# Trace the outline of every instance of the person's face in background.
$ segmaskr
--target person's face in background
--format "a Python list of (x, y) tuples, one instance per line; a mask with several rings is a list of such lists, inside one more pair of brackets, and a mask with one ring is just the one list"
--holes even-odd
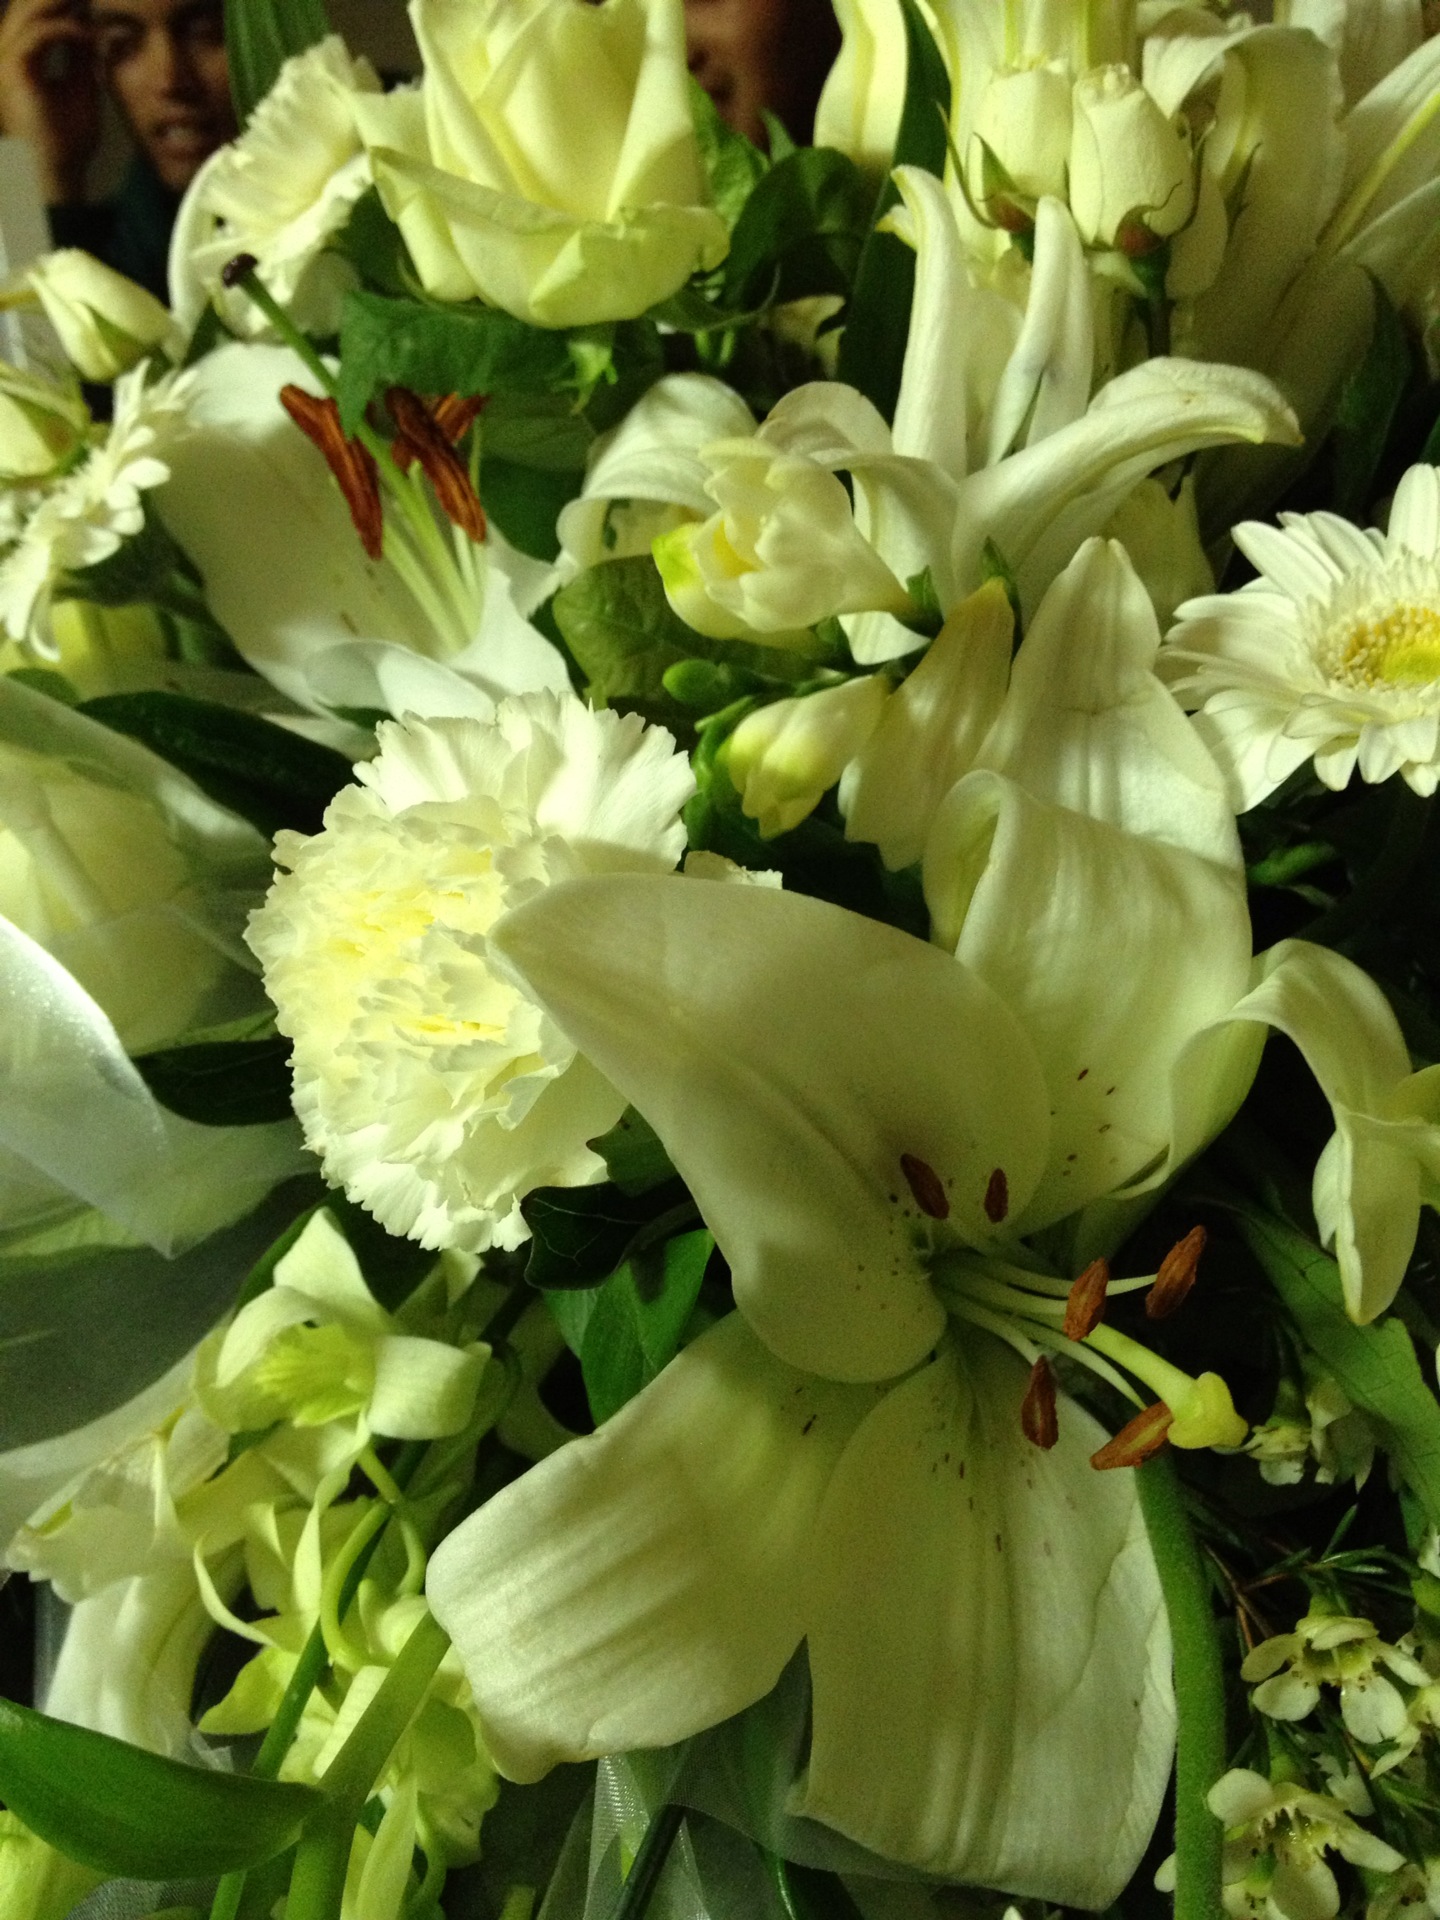
[(684, 0), (690, 71), (731, 126), (758, 143), (765, 143), (761, 109), (774, 113), (798, 141), (808, 141), (821, 86), (840, 47), (839, 29), (829, 0)]
[(138, 144), (164, 185), (176, 194), (184, 191), (205, 159), (237, 132), (230, 92), (221, 0), (91, 0), (89, 15), (101, 71)]

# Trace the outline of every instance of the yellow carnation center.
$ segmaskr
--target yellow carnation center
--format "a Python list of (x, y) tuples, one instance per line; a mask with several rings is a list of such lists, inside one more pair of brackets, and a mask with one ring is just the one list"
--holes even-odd
[(1336, 634), (1332, 652), (1332, 676), (1348, 685), (1363, 688), (1422, 685), (1440, 679), (1440, 607), (1401, 602), (1380, 614), (1355, 617)]

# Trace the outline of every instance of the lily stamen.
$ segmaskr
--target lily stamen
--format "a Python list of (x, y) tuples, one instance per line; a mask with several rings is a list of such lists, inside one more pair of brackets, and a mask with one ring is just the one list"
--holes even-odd
[(1204, 1226), (1197, 1226), (1168, 1252), (1161, 1263), (1153, 1286), (1146, 1299), (1145, 1308), (1147, 1319), (1158, 1320), (1169, 1318), (1183, 1305), (1197, 1279), (1199, 1262), (1208, 1237)]

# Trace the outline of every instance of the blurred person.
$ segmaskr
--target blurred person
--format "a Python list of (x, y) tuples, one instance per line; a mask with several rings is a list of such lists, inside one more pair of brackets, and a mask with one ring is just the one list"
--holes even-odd
[[(224, 37), (223, 0), (10, 0), (0, 20), (0, 132), (28, 139), (36, 154), (56, 245), (84, 247), (164, 299), (169, 235), (180, 197), (206, 157), (236, 133)], [(136, 146), (136, 157), (112, 200), (86, 205), (86, 175), (101, 138), (103, 91), (109, 89)]]
[(759, 144), (767, 144), (762, 111), (773, 113), (797, 142), (809, 142), (819, 93), (840, 46), (840, 31), (829, 0), (684, 0), (690, 70), (729, 125)]

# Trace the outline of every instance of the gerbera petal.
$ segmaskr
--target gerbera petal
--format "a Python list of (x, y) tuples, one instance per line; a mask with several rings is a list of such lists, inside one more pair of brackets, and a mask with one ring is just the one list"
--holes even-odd
[(1173, 1730), (1168, 1634), (1156, 1576), (1129, 1474), (1095, 1475), (1088, 1457), (1104, 1437), (1094, 1420), (1070, 1402), (1061, 1404), (1058, 1445), (1041, 1453), (1022, 1437), (1019, 1415), (1026, 1370), (999, 1344), (979, 1334), (963, 1355), (949, 1353), (893, 1391), (862, 1425), (838, 1466), (817, 1527), (814, 1606), (808, 1629), (815, 1723), (802, 1810), (883, 1854), (944, 1876), (1089, 1908), (1105, 1907), (1127, 1883), (1149, 1838), (1168, 1776)]
[(1317, 539), (1309, 537), (1303, 524), (1293, 524), (1283, 530), (1262, 522), (1246, 521), (1233, 528), (1234, 543), (1268, 580), (1299, 604), (1328, 596), (1344, 573)]
[(499, 1493), (451, 1534), (431, 1558), (427, 1587), (433, 1611), (455, 1641), (482, 1716), (491, 1753), (510, 1778), (533, 1781), (557, 1762), (668, 1744), (734, 1714), (771, 1688), (801, 1639), (808, 1545), (819, 1505), (841, 1450), (875, 1400), (875, 1389), (837, 1386), (791, 1370), (768, 1353), (736, 1314), (703, 1335), (593, 1436), (564, 1447)]
[(901, 1157), (922, 1161), (943, 1185), (951, 1227), (973, 1246), (992, 1242), (1007, 1209), (995, 1210), (999, 1171), (1012, 1219), (1030, 1199), (1050, 1132), (1044, 1083), (1029, 1040), (997, 995), (972, 972), (928, 944), (814, 898), (758, 888), (697, 885), (679, 878), (617, 877), (558, 886), (505, 918), (489, 938), (578, 1046), (656, 1128), (731, 1264), (738, 1304), (766, 1343), (785, 1359), (836, 1379), (886, 1379), (918, 1363), (938, 1339), (945, 1318), (924, 1270), (921, 1214), (907, 1186)]

